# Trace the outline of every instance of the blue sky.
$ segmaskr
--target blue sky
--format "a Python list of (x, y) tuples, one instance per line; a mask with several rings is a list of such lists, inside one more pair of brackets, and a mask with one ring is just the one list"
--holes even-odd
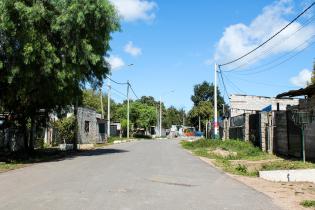
[[(246, 0), (233, 1), (229, 0), (200, 0), (196, 1), (188, 0), (111, 0), (119, 12), (122, 18), (121, 27), (122, 31), (113, 34), (111, 45), (112, 49), (109, 60), (112, 64), (112, 79), (119, 81), (125, 81), (130, 80), (138, 96), (151, 95), (158, 99), (162, 94), (163, 100), (167, 106), (173, 105), (178, 108), (184, 108), (188, 111), (192, 105), (190, 97), (193, 93), (193, 86), (205, 80), (213, 83), (214, 62), (223, 63), (238, 57), (259, 44), (290, 21), (308, 5), (311, 1), (291, 0), (262, 0), (258, 1)], [(284, 33), (264, 48), (245, 59), (232, 65), (222, 67), (222, 72), (240, 66), (236, 71), (224, 73), (228, 94), (241, 93), (234, 85), (247, 94), (267, 96), (273, 96), (290, 89), (300, 88), (309, 76), (315, 56), (315, 47), (311, 44), (314, 39), (310, 39), (315, 33), (315, 18), (311, 18), (315, 10), (311, 10), (296, 23), (288, 28)], [(281, 65), (274, 67), (278, 62), (286, 59), (291, 54), (293, 58)], [(113, 84), (113, 87), (121, 92), (125, 92), (126, 87)], [(118, 101), (122, 100), (122, 96), (113, 91), (113, 98)], [(258, 74), (248, 75), (260, 70), (269, 70)], [(271, 62), (269, 66), (256, 69), (256, 68)], [(305, 48), (301, 53), (293, 57), (295, 53)], [(132, 62), (133, 66), (127, 66)], [(175, 90), (174, 94), (169, 92)]]

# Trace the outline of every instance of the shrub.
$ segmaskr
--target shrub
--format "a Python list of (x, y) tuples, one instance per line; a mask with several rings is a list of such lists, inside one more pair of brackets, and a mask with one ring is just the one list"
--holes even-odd
[(74, 116), (70, 116), (72, 117), (67, 117), (59, 120), (54, 123), (54, 126), (57, 130), (60, 140), (59, 144), (60, 143), (63, 143), (70, 144), (74, 142), (76, 125), (75, 118)]
[(315, 200), (305, 200), (301, 202), (300, 205), (302, 205), (302, 206), (307, 208), (314, 207), (315, 207)]

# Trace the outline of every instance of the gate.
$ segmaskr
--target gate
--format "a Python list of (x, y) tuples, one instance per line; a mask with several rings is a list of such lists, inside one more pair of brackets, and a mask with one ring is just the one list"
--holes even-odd
[(260, 123), (259, 114), (253, 114), (249, 115), (249, 139), (255, 146), (259, 147), (260, 145)]
[(244, 140), (244, 133), (245, 119), (245, 115), (238, 115), (240, 116), (231, 117), (230, 121), (229, 138), (232, 139), (240, 139)]

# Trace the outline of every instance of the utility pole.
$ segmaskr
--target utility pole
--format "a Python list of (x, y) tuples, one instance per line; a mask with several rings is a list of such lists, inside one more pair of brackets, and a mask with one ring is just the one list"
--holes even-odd
[(108, 76), (108, 92), (107, 97), (108, 95), (108, 99), (107, 103), (108, 107), (107, 111), (108, 109), (107, 118), (107, 136), (109, 139), (110, 135), (110, 115), (111, 117), (110, 111), (110, 107), (111, 109), (110, 104), (110, 93), (111, 87), (110, 83), (110, 79)]
[(100, 98), (101, 112), (101, 119), (104, 119), (104, 113), (103, 100), (102, 95), (103, 97), (102, 92), (102, 82), (100, 85)]
[(160, 95), (160, 118), (159, 123), (160, 123), (159, 127), (160, 137), (162, 137), (162, 98)]
[(130, 104), (129, 99), (130, 101), (129, 96), (129, 92), (130, 84), (128, 79), (127, 84), (127, 139), (129, 139), (129, 110), (130, 106), (129, 102)]
[(218, 115), (217, 110), (218, 112), (217, 107), (217, 76), (218, 66), (219, 65), (215, 64), (214, 69), (214, 135), (216, 140), (218, 137)]

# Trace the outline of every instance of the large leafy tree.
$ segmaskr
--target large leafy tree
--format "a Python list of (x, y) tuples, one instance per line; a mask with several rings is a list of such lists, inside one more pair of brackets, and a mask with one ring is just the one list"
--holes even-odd
[[(94, 109), (96, 112), (101, 114), (102, 112), (102, 110), (100, 98), (100, 92), (92, 89), (86, 89), (88, 90), (83, 90), (82, 102), (82, 106)], [(108, 106), (108, 99), (107, 95), (102, 93), (103, 94), (102, 97), (104, 116), (106, 119)], [(117, 108), (117, 105), (113, 99), (110, 99), (111, 111), (111, 113), (115, 113)], [(111, 118), (113, 121), (113, 114), (111, 114)]]
[[(213, 116), (214, 93), (214, 85), (205, 81), (200, 84), (195, 85), (194, 88), (194, 95), (191, 96), (191, 100), (193, 101), (194, 105), (192, 109), (189, 113), (189, 119), (191, 124), (196, 127), (199, 126), (199, 121), (203, 122), (203, 121), (211, 119)], [(223, 105), (225, 104), (224, 99), (221, 95), (221, 93), (219, 89), (217, 89), (217, 96), (218, 110), (219, 114), (222, 114)], [(201, 129), (203, 124), (204, 123), (201, 123)]]
[(199, 128), (199, 119), (201, 125), (200, 130), (203, 130), (205, 122), (212, 118), (213, 116), (213, 106), (211, 102), (209, 101), (201, 101), (198, 105), (193, 107), (189, 113), (189, 117), (190, 121), (194, 126), (196, 126), (198, 125)]
[(183, 123), (183, 119), (185, 116), (185, 111), (182, 109), (176, 109), (176, 108), (172, 106), (165, 110), (164, 120), (162, 121), (163, 125), (163, 127), (168, 128), (172, 127), (170, 126), (173, 125), (182, 125)]
[[(214, 101), (214, 86), (211, 82), (211, 84), (206, 81), (205, 81), (200, 84), (195, 85), (194, 88), (194, 95), (191, 96), (191, 100), (193, 101), (194, 105), (195, 106), (196, 106), (202, 101), (210, 101), (213, 105)], [(223, 106), (224, 103), (225, 105), (224, 99), (221, 95), (221, 93), (219, 89), (217, 89), (218, 101), (218, 110), (221, 110)]]
[[(111, 32), (118, 30), (119, 26), (117, 15), (113, 6), (106, 0), (30, 0), (0, 0), (0, 105), (5, 110), (15, 115), (25, 134), (25, 140), (27, 140), (26, 123), (31, 120), (33, 126), (40, 109), (45, 109), (46, 113), (54, 109), (73, 104), (81, 97), (81, 90), (86, 82), (95, 87), (104, 79), (110, 68), (104, 58), (110, 48), (109, 43), (111, 36)], [(32, 147), (32, 138), (28, 145)], [(29, 143), (25, 142), (26, 148)]]

